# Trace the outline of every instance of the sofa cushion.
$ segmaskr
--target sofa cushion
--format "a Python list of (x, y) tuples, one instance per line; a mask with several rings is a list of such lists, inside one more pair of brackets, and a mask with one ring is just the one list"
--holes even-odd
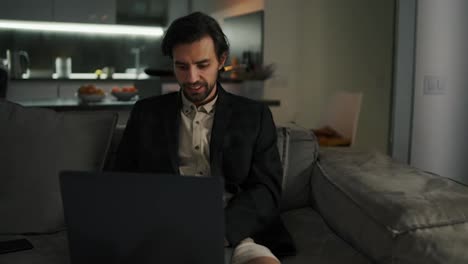
[(58, 172), (62, 170), (98, 170), (102, 168), (111, 135), (117, 118), (116, 114), (104, 112), (75, 113), (71, 112), (63, 113), (57, 113), (53, 110), (33, 108), (25, 108), (19, 105), (1, 100), (0, 105), (0, 172), (0, 234), (40, 233), (57, 231), (64, 228), (64, 221), (58, 179)]
[(292, 210), (282, 213), (282, 219), (294, 240), (297, 250), (297, 255), (282, 259), (282, 264), (326, 263), (342, 263), (365, 264), (371, 264), (369, 260), (332, 232), (319, 214), (309, 206), (304, 208)]
[(69, 264), (70, 262), (68, 241), (66, 231), (57, 232), (57, 233), (37, 235), (15, 236), (4, 236), (0, 235), (0, 241), (25, 238), (33, 244), (33, 249), (9, 253), (7, 254), (0, 254), (0, 264), (32, 264), (30, 263), (39, 264)]
[(423, 172), (408, 166), (396, 163), (383, 154), (357, 151), (350, 149), (323, 149), (320, 153), (320, 173), (314, 174), (312, 187), (317, 208), (330, 226), (346, 240), (378, 263), (468, 263), (468, 252), (465, 248), (468, 244), (468, 187), (447, 178)]
[(285, 165), (283, 179), (283, 189), (281, 207), (282, 211), (303, 207), (309, 205), (310, 183), (311, 174), (316, 162), (318, 154), (318, 146), (316, 138), (311, 130), (286, 128), (287, 135), (283, 150), (283, 167)]

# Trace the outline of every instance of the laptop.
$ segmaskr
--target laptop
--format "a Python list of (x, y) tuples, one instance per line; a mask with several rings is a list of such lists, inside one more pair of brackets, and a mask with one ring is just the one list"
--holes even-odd
[(60, 173), (60, 181), (65, 219), (67, 227), (71, 260), (71, 264), (94, 263), (118, 264), (133, 263), (150, 264), (163, 263), (189, 263), (218, 264), (224, 262), (224, 219), (222, 195), (223, 189), (220, 177), (197, 177), (157, 174), (142, 174), (134, 173), (65, 171)]

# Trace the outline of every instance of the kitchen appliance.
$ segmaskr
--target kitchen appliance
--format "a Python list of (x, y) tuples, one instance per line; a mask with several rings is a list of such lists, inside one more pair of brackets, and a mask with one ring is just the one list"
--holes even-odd
[(30, 60), (29, 59), (28, 53), (25, 51), (13, 51), (7, 50), (6, 53), (7, 68), (11, 79), (19, 79), (23, 78), (23, 74), (25, 74), (29, 73)]

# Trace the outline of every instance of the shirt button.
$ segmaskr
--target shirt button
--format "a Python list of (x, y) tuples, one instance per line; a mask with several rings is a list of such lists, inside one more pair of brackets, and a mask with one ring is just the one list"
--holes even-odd
[(195, 146), (195, 150), (199, 150), (200, 147), (199, 146)]
[(195, 121), (196, 124), (198, 125), (200, 122), (199, 121)]

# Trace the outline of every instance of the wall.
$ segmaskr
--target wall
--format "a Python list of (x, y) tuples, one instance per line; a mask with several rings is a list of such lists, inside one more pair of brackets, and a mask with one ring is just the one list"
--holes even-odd
[(363, 98), (360, 117), (356, 139), (356, 147), (379, 150), (383, 152), (387, 151), (389, 134), (393, 49), (394, 0), (375, 1), (371, 0), (316, 0), (314, 1), (301, 1), (298, 26), (300, 32), (299, 51), (301, 59), (299, 63), (298, 103), (296, 117), (296, 122), (305, 127), (313, 127), (319, 121), (320, 113), (327, 101), (335, 92), (340, 90), (362, 92)]
[(339, 90), (363, 91), (363, 100), (356, 143), (357, 147), (377, 149), (383, 152), (387, 151), (389, 132), (393, 50), (394, 0), (328, 0), (254, 1), (242, 0), (234, 1), (192, 0), (193, 11), (200, 10), (212, 15), (222, 23), (224, 17), (252, 12), (263, 9), (265, 13), (264, 63), (275, 63), (277, 69), (274, 77), (265, 83), (264, 99), (281, 99), (281, 106), (272, 108), (273, 115), (277, 123), (295, 122), (299, 125), (308, 128), (316, 127), (320, 118), (321, 110), (333, 93)]
[(274, 63), (276, 68), (274, 77), (265, 83), (264, 97), (268, 99), (281, 99), (281, 106), (272, 108), (272, 112), (275, 119), (276, 123), (280, 124), (290, 122), (295, 120), (295, 114), (299, 111), (297, 102), (298, 100), (298, 78), (299, 62), (298, 44), (300, 40), (298, 24), (298, 20), (300, 16), (297, 15), (299, 11), (298, 1), (266, 1), (265, 6), (265, 19), (264, 60), (265, 64)]

